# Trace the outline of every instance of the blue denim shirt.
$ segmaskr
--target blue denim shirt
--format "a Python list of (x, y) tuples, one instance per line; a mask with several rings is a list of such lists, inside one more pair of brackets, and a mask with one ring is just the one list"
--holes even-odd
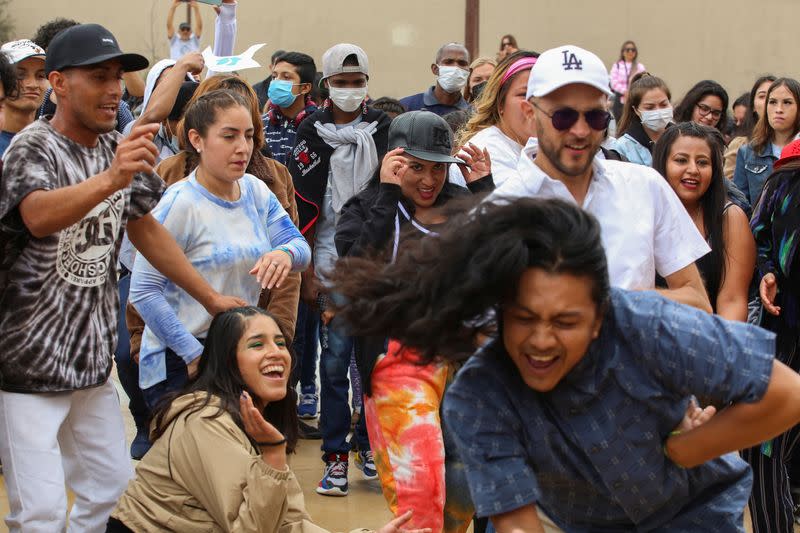
[(777, 159), (773, 153), (771, 145), (767, 144), (761, 153), (756, 153), (751, 144), (747, 143), (741, 146), (737, 153), (736, 165), (733, 177), (734, 183), (746, 197), (751, 206), (755, 206), (767, 177), (772, 173), (774, 163)]
[(527, 386), (503, 348), (494, 343), (467, 362), (446, 394), (443, 406), (445, 427), (453, 434), (459, 456), (465, 463), (471, 493), (478, 516), (492, 516), (536, 504), (566, 532), (655, 531), (686, 532), (709, 531), (743, 531), (743, 510), (751, 491), (752, 478), (748, 465), (733, 452), (689, 470), (677, 466), (662, 452), (665, 439), (681, 421), (692, 393), (722, 404), (758, 401), (765, 394), (772, 370), (775, 347), (774, 335), (758, 327), (729, 321), (665, 299), (653, 292), (630, 292), (612, 288), (611, 301), (598, 338), (591, 345), (586, 355), (550, 393), (540, 393)]

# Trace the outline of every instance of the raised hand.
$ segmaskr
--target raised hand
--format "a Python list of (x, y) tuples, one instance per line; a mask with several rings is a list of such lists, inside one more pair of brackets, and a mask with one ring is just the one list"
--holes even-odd
[(285, 437), (271, 424), (264, 419), (262, 413), (254, 405), (250, 393), (242, 392), (240, 399), (240, 412), (245, 432), (257, 443), (264, 443), (259, 445), (259, 449), (263, 461), (274, 468), (280, 470), (285, 470), (287, 466)]
[(196, 76), (201, 73), (205, 66), (205, 62), (203, 56), (199, 51), (195, 51), (186, 54), (179, 59), (174, 67), (186, 72), (190, 73)]
[(158, 149), (152, 140), (160, 128), (159, 123), (134, 127), (129, 136), (119, 143), (113, 160), (110, 167), (106, 172), (115, 190), (123, 189), (131, 183), (135, 175), (139, 173), (150, 174), (154, 172), (154, 168), (158, 154)]
[(462, 147), (458, 157), (465, 161), (466, 165), (459, 165), (460, 170), (467, 184), (472, 183), (490, 174), (491, 174), (491, 161), (489, 153), (486, 149), (481, 150), (471, 142)]
[(400, 185), (402, 178), (409, 168), (407, 159), (403, 156), (404, 148), (396, 148), (385, 155), (381, 164), (380, 179), (381, 183), (386, 183)]
[(284, 439), (284, 435), (279, 432), (275, 427), (264, 419), (262, 413), (254, 405), (252, 398), (248, 392), (242, 392), (240, 399), (240, 411), (245, 431), (252, 439), (258, 443), (273, 443), (278, 442)]

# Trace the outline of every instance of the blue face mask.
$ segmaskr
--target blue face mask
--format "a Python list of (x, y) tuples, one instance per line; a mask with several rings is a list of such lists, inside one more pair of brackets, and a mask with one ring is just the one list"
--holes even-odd
[(268, 96), (271, 102), (281, 108), (288, 108), (293, 104), (297, 96), (292, 93), (292, 89), (294, 85), (291, 81), (274, 79), (270, 83), (268, 91)]

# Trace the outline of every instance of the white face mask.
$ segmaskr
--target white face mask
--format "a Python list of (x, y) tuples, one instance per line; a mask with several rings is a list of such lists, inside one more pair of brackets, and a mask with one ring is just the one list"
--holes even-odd
[(343, 88), (329, 87), (329, 95), (334, 104), (340, 109), (345, 112), (353, 112), (357, 110), (366, 97), (369, 89), (366, 86), (362, 88)]
[(469, 76), (469, 72), (459, 67), (453, 66), (439, 66), (439, 74), (437, 77), (437, 82), (444, 91), (448, 93), (454, 93), (460, 91), (466, 86)]
[(667, 125), (673, 121), (673, 107), (667, 107), (667, 108), (643, 111), (639, 111), (642, 125), (648, 129), (655, 132), (660, 132), (666, 129)]

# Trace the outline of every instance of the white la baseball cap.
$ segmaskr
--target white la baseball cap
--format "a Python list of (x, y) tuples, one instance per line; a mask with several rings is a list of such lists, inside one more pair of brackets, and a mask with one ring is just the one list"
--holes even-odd
[(565, 45), (545, 51), (539, 56), (531, 71), (526, 92), (526, 99), (544, 96), (562, 87), (572, 84), (585, 84), (596, 88), (609, 96), (613, 94), (609, 87), (610, 81), (609, 75), (604, 64), (600, 58), (593, 53), (574, 45)]

